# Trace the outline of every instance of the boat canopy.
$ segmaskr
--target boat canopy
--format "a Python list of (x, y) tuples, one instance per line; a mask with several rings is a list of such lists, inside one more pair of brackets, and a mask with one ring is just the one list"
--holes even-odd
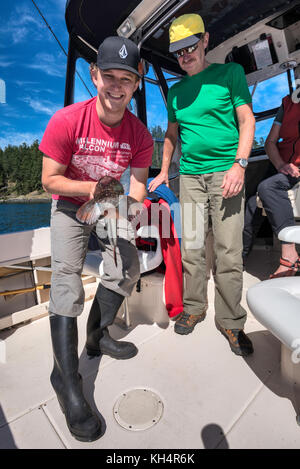
[(168, 89), (162, 71), (181, 77), (183, 74), (174, 55), (169, 52), (169, 26), (176, 17), (188, 13), (198, 13), (203, 17), (206, 29), (211, 34), (207, 51), (208, 60), (220, 63), (232, 61), (239, 63), (244, 67), (249, 86), (296, 67), (300, 61), (300, 0), (289, 1), (283, 0), (265, 0), (260, 2), (254, 0), (112, 0), (105, 2), (97, 0), (67, 0), (65, 16), (69, 37), (68, 63), (65, 101), (65, 105), (72, 103), (76, 59), (82, 57), (89, 63), (96, 61), (98, 47), (107, 36), (117, 35), (131, 38), (139, 47), (147, 69), (147, 63), (152, 65), (164, 98), (166, 97)]
[(97, 0), (68, 0), (66, 6), (66, 23), (69, 34), (80, 56), (90, 62), (95, 61), (97, 49), (105, 37), (118, 34), (128, 37), (140, 45), (142, 57), (150, 61), (153, 56), (164, 68), (177, 73), (181, 73), (173, 56), (168, 51), (169, 43), (168, 30), (171, 22), (174, 18), (187, 13), (199, 13), (203, 18), (207, 29), (210, 33), (209, 51), (213, 49), (228, 39), (249, 28), (258, 22), (287, 7), (291, 2), (280, 0), (265, 0), (261, 2), (254, 0), (164, 0), (112, 0), (105, 2)]
[[(252, 95), (260, 82), (286, 72), (290, 93), (293, 89), (291, 70), (293, 69), (295, 78), (300, 78), (300, 17), (300, 0), (165, 0), (110, 0), (105, 2), (97, 0), (68, 0), (66, 4), (66, 23), (69, 34), (69, 43), (65, 98), (65, 105), (73, 103), (75, 66), (77, 58), (81, 57), (89, 63), (96, 61), (98, 47), (107, 36), (117, 35), (129, 38), (139, 46), (145, 65), (145, 73), (140, 86), (135, 94), (136, 110), (138, 117), (147, 125), (145, 81), (151, 81), (159, 86), (165, 104), (169, 87), (167, 81), (181, 77), (184, 73), (179, 67), (177, 59), (169, 51), (169, 26), (176, 17), (188, 13), (199, 13), (203, 18), (206, 29), (210, 34), (207, 56), (209, 62), (224, 63), (233, 61), (243, 65), (249, 86), (254, 85)], [(278, 107), (255, 113), (256, 121), (268, 119), (275, 115)], [(150, 63), (156, 79), (152, 79), (146, 74)], [(253, 150), (253, 155), (260, 152), (264, 149)]]

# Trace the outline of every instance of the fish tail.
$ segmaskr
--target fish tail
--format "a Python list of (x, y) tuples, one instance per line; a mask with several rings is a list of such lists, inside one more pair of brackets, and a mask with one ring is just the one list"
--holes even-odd
[(108, 236), (110, 243), (113, 247), (113, 251), (114, 261), (117, 268), (117, 246), (118, 226), (118, 220), (116, 219), (110, 218), (107, 220)]
[(100, 216), (101, 215), (101, 211), (98, 205), (94, 200), (90, 200), (82, 205), (77, 211), (76, 213), (76, 217), (80, 222), (88, 224), (92, 224), (96, 222)]
[(115, 265), (117, 268), (117, 259), (116, 244), (113, 249), (113, 252)]

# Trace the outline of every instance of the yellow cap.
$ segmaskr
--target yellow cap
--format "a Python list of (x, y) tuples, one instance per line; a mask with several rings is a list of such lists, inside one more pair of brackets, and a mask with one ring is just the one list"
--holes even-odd
[(173, 21), (171, 25), (169, 31), (170, 43), (169, 52), (175, 52), (183, 48), (189, 47), (195, 44), (199, 41), (199, 35), (205, 32), (204, 24), (201, 16), (197, 14), (184, 14)]

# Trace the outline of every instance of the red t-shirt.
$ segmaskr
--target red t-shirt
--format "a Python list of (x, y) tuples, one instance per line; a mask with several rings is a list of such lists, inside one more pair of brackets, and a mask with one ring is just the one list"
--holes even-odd
[[(89, 100), (68, 106), (56, 112), (50, 120), (44, 134), (39, 148), (41, 152), (67, 167), (64, 176), (72, 180), (87, 181), (96, 181), (105, 175), (109, 175), (119, 180), (127, 167), (145, 168), (151, 165), (153, 149), (153, 140), (145, 125), (135, 116), (126, 109), (121, 124), (113, 128), (106, 126), (99, 120), (96, 108), (96, 97)], [(69, 197), (53, 195), (53, 199), (65, 199), (77, 204), (85, 202), (89, 198), (81, 197)]]

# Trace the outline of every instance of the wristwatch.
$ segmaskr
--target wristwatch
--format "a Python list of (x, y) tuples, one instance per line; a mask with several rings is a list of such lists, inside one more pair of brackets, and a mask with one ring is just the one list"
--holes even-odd
[(248, 160), (243, 158), (238, 158), (240, 159), (236, 159), (234, 162), (234, 163), (238, 163), (243, 169), (246, 169), (248, 165)]

